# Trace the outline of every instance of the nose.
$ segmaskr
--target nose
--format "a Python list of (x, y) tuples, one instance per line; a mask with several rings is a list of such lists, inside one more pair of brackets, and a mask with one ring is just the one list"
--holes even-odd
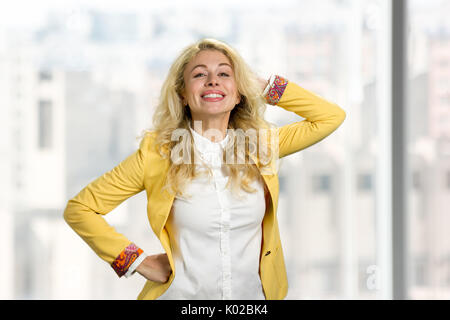
[(206, 83), (207, 86), (215, 86), (219, 84), (218, 82), (218, 78), (213, 74), (212, 74), (208, 77), (208, 81)]

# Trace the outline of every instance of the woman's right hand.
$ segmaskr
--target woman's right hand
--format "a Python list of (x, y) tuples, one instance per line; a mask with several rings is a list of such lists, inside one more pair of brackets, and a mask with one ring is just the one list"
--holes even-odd
[(264, 91), (266, 87), (269, 83), (270, 78), (269, 80), (264, 79), (259, 77), (258, 80), (259, 86), (260, 84), (261, 92), (265, 92)]
[(159, 254), (147, 256), (138, 266), (136, 269), (136, 271), (148, 280), (163, 283), (167, 282), (172, 271), (169, 262), (167, 254)]

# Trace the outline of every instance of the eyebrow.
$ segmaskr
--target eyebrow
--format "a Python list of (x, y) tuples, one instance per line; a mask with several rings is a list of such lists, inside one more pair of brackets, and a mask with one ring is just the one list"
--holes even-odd
[[(207, 68), (207, 66), (203, 64), (201, 64), (194, 66), (191, 70), (191, 74), (192, 72), (192, 71), (198, 67), (202, 67)], [(231, 68), (233, 67), (230, 64), (226, 63), (221, 63), (218, 65), (219, 67), (225, 65), (230, 67)]]

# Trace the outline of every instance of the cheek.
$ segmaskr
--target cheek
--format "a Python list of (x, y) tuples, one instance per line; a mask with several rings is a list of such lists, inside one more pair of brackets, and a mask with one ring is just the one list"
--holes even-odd
[(188, 97), (195, 98), (199, 95), (200, 91), (200, 86), (193, 84), (195, 85), (190, 85), (190, 86), (186, 88), (186, 90)]
[(235, 86), (233, 87), (232, 88), (231, 92), (233, 92), (233, 96), (239, 103), (240, 95), (236, 87)]
[(238, 92), (236, 84), (234, 82), (230, 82), (226, 84), (226, 88), (228, 92), (233, 94), (233, 96), (237, 96), (238, 95), (237, 92)]

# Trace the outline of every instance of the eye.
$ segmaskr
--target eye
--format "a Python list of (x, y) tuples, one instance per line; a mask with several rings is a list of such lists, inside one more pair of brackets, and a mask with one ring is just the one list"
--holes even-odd
[[(218, 73), (220, 74), (218, 75), (223, 76), (227, 77), (231, 76), (229, 74), (225, 72)], [(194, 78), (200, 77), (202, 75), (206, 75), (203, 73), (199, 73), (195, 75), (194, 74)]]

